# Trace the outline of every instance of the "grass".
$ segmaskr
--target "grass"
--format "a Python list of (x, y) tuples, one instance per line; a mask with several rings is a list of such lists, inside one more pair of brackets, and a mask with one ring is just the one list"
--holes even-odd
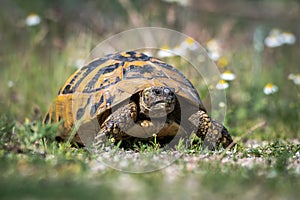
[[(165, 152), (157, 148), (154, 140), (152, 145), (139, 146), (140, 151), (126, 150), (109, 145), (96, 154), (86, 149), (73, 147), (70, 143), (56, 143), (53, 137), (57, 130), (57, 125), (41, 126), (41, 123), (28, 121), (23, 124), (13, 123), (8, 119), (1, 119), (0, 134), (1, 143), (0, 152), (1, 166), (0, 193), (2, 199), (36, 198), (70, 198), (81, 199), (85, 198), (98, 199), (99, 197), (115, 199), (122, 197), (129, 199), (135, 198), (150, 199), (164, 199), (168, 197), (173, 199), (192, 198), (213, 198), (240, 199), (241, 195), (245, 199), (262, 198), (295, 199), (299, 194), (299, 162), (300, 156), (299, 152), (300, 146), (292, 141), (279, 140), (263, 144), (253, 140), (243, 143), (229, 151), (222, 150), (213, 152), (201, 151), (199, 147), (183, 148), (179, 146), (176, 151), (172, 150)], [(155, 162), (154, 168), (150, 167)]]
[[(300, 143), (300, 123), (299, 86), (287, 79), (290, 73), (299, 73), (299, 43), (273, 48), (265, 48), (260, 51), (253, 50), (253, 42), (248, 40), (255, 32), (252, 27), (264, 27), (261, 33), (267, 36), (267, 31), (274, 26), (269, 22), (263, 22), (258, 26), (244, 19), (237, 19), (229, 40), (223, 40), (225, 57), (230, 61), (226, 67), (219, 67), (220, 73), (229, 70), (236, 74), (236, 79), (230, 82), (226, 90), (227, 106), (225, 124), (238, 144), (234, 149), (209, 152), (202, 150), (200, 144), (185, 148), (181, 144), (174, 150), (162, 150), (154, 137), (151, 144), (137, 144), (130, 150), (108, 144), (96, 154), (87, 148), (77, 148), (68, 142), (60, 143), (55, 141), (58, 124), (42, 125), (42, 118), (62, 84), (76, 69), (76, 60), (86, 58), (88, 53), (97, 43), (113, 33), (119, 31), (120, 21), (113, 24), (114, 30), (103, 33), (107, 28), (96, 27), (101, 34), (87, 30), (86, 21), (73, 23), (74, 15), (68, 8), (71, 3), (67, 1), (61, 8), (67, 13), (63, 21), (50, 5), (41, 3), (35, 5), (43, 18), (42, 24), (35, 27), (27, 27), (19, 23), (30, 9), (18, 2), (14, 14), (1, 11), (0, 26), (6, 32), (1, 35), (0, 60), (0, 199), (82, 199), (86, 198), (91, 199), (107, 198), (114, 199), (184, 199), (200, 198), (209, 199), (297, 199), (300, 194)], [(193, 11), (191, 23), (200, 30), (205, 26), (211, 37), (219, 37), (214, 33), (222, 29), (223, 20), (230, 24), (233, 20), (214, 18), (210, 13), (208, 23), (200, 29), (197, 25), (203, 18)], [(208, 88), (199, 78), (190, 76), (195, 84), (205, 105), (211, 110)], [(263, 88), (268, 82), (278, 86), (278, 92), (267, 96), (263, 92)], [(167, 60), (172, 64), (181, 66), (180, 70), (193, 74), (179, 58)], [(123, 10), (115, 0), (109, 9)], [(104, 15), (103, 23), (107, 24), (112, 15)], [(85, 3), (79, 1), (83, 10), (97, 7), (84, 7)], [(124, 17), (113, 14), (114, 21)], [(151, 14), (145, 10), (145, 18), (151, 18)], [(254, 40), (264, 46), (262, 38)], [(162, 4), (172, 10), (176, 5), (169, 6)], [(130, 26), (124, 22), (124, 30)], [(206, 44), (200, 36), (200, 43)], [(129, 12), (125, 15), (133, 18)], [(165, 16), (161, 13), (156, 18)], [(11, 23), (15, 19), (18, 23)]]

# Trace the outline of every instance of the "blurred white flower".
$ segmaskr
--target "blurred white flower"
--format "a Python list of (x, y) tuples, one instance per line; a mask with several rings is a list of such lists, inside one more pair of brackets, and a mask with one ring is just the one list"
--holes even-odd
[(185, 56), (186, 54), (186, 50), (184, 47), (183, 49), (181, 45), (176, 45), (178, 46), (175, 46), (172, 50), (175, 54), (181, 56)]
[(191, 51), (196, 50), (198, 47), (196, 42), (193, 38), (189, 37), (187, 38), (182, 42), (178, 45), (176, 46), (172, 49), (170, 50), (175, 54), (181, 56), (186, 56), (190, 50)]
[(169, 57), (173, 57), (174, 55), (171, 51), (169, 47), (165, 45), (166, 46), (161, 47), (160, 51), (159, 49), (157, 56), (158, 54), (158, 57), (163, 58)]
[(285, 44), (295, 44), (296, 40), (296, 36), (292, 33), (290, 32), (283, 32), (281, 35), (282, 39)]
[(283, 43), (287, 44), (291, 44), (290, 45), (295, 43), (296, 42), (296, 38), (294, 34), (290, 32), (282, 32), (281, 34), (281, 38), (283, 42)]
[(282, 41), (281, 41), (280, 37), (276, 36), (267, 36), (269, 37), (265, 38), (265, 42), (264, 40), (266, 46), (271, 48), (278, 47), (282, 45)]
[(224, 108), (222, 107), (226, 107), (226, 104), (223, 102), (219, 102), (219, 107)]
[(185, 49), (194, 50), (196, 50), (198, 47), (196, 42), (193, 38), (189, 37), (187, 38), (182, 42), (180, 46)]
[(217, 83), (216, 88), (216, 89), (221, 90), (223, 90), (229, 87), (229, 85), (225, 80), (221, 80)]
[(269, 84), (266, 84), (263, 90), (266, 95), (269, 95), (274, 93), (278, 91), (278, 87), (275, 85), (271, 83), (267, 83)]
[(296, 42), (296, 38), (294, 34), (290, 32), (286, 31), (282, 31), (278, 29), (272, 29), (269, 34), (265, 39), (265, 45), (271, 48), (282, 46), (283, 44), (287, 44), (291, 45), (295, 43)]
[(237, 76), (230, 71), (228, 70), (226, 71), (220, 75), (221, 79), (228, 81), (231, 81), (235, 79), (236, 77)]
[(217, 40), (215, 39), (211, 39), (207, 41), (206, 46), (209, 51), (218, 51), (220, 48), (220, 46)]
[(14, 86), (15, 85), (14, 81), (10, 80), (7, 82), (7, 86), (10, 88)]
[(217, 61), (220, 57), (221, 56), (219, 52), (210, 52), (209, 50), (208, 54), (209, 58), (213, 60), (213, 61)]
[(190, 4), (190, 0), (163, 0), (163, 1), (171, 3), (175, 2), (176, 3), (177, 3), (182, 6), (186, 6)]
[(293, 81), (295, 83), (293, 84), (300, 85), (300, 74), (289, 74), (288, 79)]
[(41, 20), (40, 16), (34, 13), (30, 13), (32, 14), (29, 14), (26, 18), (25, 22), (27, 26), (35, 26), (39, 24), (40, 24)]
[(215, 39), (211, 39), (207, 41), (206, 46), (208, 55), (213, 61), (217, 61), (221, 56), (221, 48), (219, 42)]

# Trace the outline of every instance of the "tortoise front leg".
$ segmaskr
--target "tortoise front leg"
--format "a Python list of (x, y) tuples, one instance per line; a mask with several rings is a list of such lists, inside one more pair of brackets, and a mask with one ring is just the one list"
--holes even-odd
[(95, 138), (93, 143), (94, 147), (96, 147), (100, 146), (104, 142), (107, 137), (107, 136), (111, 136), (116, 139), (118, 139), (129, 136), (126, 133), (129, 129), (135, 125), (135, 122), (137, 118), (137, 106), (134, 102), (130, 102), (129, 104), (119, 108), (116, 110), (102, 123), (100, 131), (97, 134)]
[(195, 127), (194, 131), (198, 137), (200, 137), (203, 141), (204, 148), (209, 148), (207, 149), (212, 150), (219, 147), (221, 143), (224, 149), (225, 148), (230, 145), (233, 141), (230, 135), (225, 127), (220, 123), (210, 118), (206, 112), (202, 110), (201, 110), (189, 116), (189, 120)]

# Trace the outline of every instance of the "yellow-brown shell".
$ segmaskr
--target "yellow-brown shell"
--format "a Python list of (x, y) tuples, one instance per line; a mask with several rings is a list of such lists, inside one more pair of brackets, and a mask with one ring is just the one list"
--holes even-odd
[(64, 134), (68, 135), (73, 125), (75, 120), (88, 121), (97, 117), (107, 110), (129, 99), (134, 94), (150, 86), (168, 86), (174, 88), (176, 95), (182, 97), (191, 103), (205, 110), (197, 92), (189, 80), (185, 76), (172, 66), (156, 58), (148, 56), (142, 53), (134, 52), (125, 52), (121, 53), (111, 54), (102, 58), (96, 59), (76, 71), (66, 82), (61, 88), (54, 103), (45, 117), (44, 121), (48, 122), (52, 121), (57, 122), (64, 120)]

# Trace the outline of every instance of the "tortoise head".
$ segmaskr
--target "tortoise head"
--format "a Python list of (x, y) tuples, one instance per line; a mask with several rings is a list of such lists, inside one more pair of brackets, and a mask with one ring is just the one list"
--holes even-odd
[(140, 107), (141, 113), (145, 114), (147, 117), (156, 118), (164, 117), (173, 111), (175, 107), (176, 99), (175, 94), (175, 90), (176, 89), (165, 86), (152, 86), (145, 89), (141, 92), (140, 99)]

